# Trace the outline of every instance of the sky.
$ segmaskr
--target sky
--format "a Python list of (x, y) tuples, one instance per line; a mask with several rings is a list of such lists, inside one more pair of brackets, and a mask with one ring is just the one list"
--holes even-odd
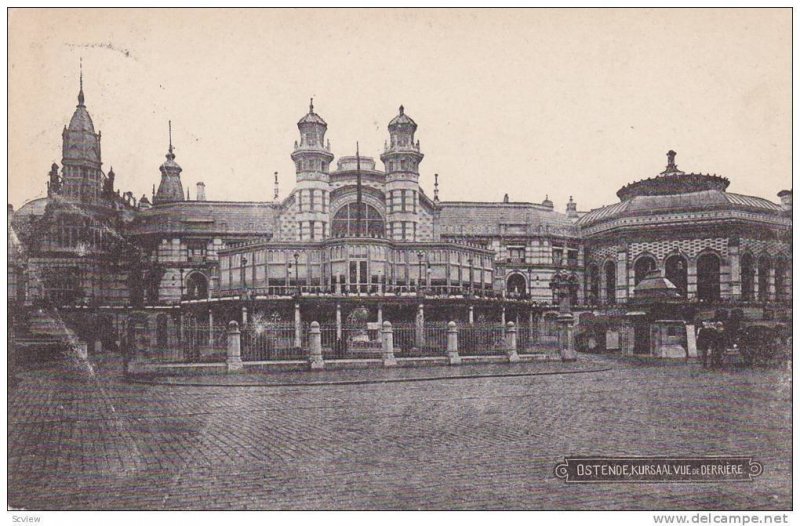
[(659, 174), (666, 165), (666, 151), (675, 149), (679, 170), (722, 174), (731, 180), (729, 191), (778, 200), (776, 193), (791, 186), (791, 9), (703, 9), (367, 10), (11, 9), (9, 15), (9, 202), (17, 208), (30, 199), (43, 196), (50, 164), (61, 163), (61, 132), (78, 104), (79, 64), (82, 57), (86, 106), (102, 136), (103, 170), (115, 169), (117, 188), (150, 197), (168, 146), (168, 120), (172, 121), (176, 160), (183, 167), (182, 180), (194, 199), (195, 183), (204, 181), (208, 200), (272, 201), (274, 171), (278, 171), (282, 199), (296, 180), (290, 155), (298, 135), (296, 123), (308, 110), (309, 97), (328, 124), (328, 136), (335, 156), (354, 155), (357, 140), (362, 155), (378, 158), (388, 135), (387, 126), (401, 104), (418, 125), (417, 135), (425, 157), (420, 166), (420, 184), (431, 197), (435, 172), (439, 174), (441, 200), (500, 201), (507, 192), (512, 201), (541, 202), (547, 195), (561, 212), (572, 195), (582, 211), (617, 202), (616, 191), (624, 184)]

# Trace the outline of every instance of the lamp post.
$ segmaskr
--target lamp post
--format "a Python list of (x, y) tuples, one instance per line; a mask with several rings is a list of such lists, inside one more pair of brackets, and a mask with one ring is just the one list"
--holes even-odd
[(559, 314), (557, 318), (557, 322), (560, 328), (559, 335), (559, 348), (562, 361), (574, 361), (577, 357), (574, 347), (573, 326), (574, 315), (571, 312), (571, 299), (572, 295), (578, 288), (578, 277), (573, 273), (565, 271), (562, 267), (563, 258), (561, 252), (558, 251), (554, 253), (554, 260), (557, 270), (550, 283), (550, 287), (554, 291), (559, 304)]
[(242, 287), (245, 291), (247, 290), (246, 271), (246, 265), (248, 261), (247, 257), (243, 255), (241, 259), (242, 267)]
[(471, 295), (473, 287), (473, 259), (474, 258), (470, 257), (466, 260), (469, 266), (469, 276), (468, 291)]
[(424, 255), (423, 251), (418, 251), (417, 254), (419, 264), (418, 265), (418, 280), (417, 285), (418, 291), (418, 295), (422, 295), (422, 266)]
[(295, 262), (295, 279), (296, 293), (298, 297), (300, 296), (299, 273), (299, 255), (296, 251), (293, 255)]

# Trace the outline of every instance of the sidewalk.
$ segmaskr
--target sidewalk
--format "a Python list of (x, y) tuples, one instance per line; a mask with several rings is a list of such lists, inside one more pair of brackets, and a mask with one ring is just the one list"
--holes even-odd
[(591, 358), (582, 357), (576, 362), (557, 362), (547, 361), (510, 364), (479, 364), (448, 367), (434, 367), (349, 369), (293, 372), (241, 373), (234, 375), (212, 375), (142, 376), (128, 377), (130, 382), (160, 385), (193, 386), (207, 386), (211, 387), (234, 386), (252, 387), (265, 386), (351, 385), (381, 383), (430, 381), (437, 380), (443, 381), (460, 379), (570, 374), (606, 371), (612, 369), (609, 365), (601, 363)]

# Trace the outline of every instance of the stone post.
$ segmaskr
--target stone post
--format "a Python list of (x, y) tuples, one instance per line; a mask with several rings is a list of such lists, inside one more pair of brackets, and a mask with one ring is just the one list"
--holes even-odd
[(506, 339), (506, 311), (505, 306), (504, 304), (501, 308), (501, 319), (502, 337)]
[(227, 357), (226, 362), (228, 372), (237, 371), (243, 368), (241, 357), (241, 333), (239, 329), (239, 325), (235, 320), (228, 323), (227, 336)]
[(559, 324), (559, 348), (562, 361), (574, 361), (578, 358), (574, 346), (573, 322), (574, 318), (571, 313), (560, 313), (557, 319), (557, 323)]
[(415, 335), (415, 346), (419, 349), (425, 348), (424, 318), (424, 308), (423, 304), (419, 304), (416, 318)]
[(506, 351), (509, 363), (515, 363), (520, 361), (517, 349), (517, 326), (512, 322), (508, 322), (506, 334)]
[(309, 364), (311, 370), (320, 370), (325, 368), (322, 354), (321, 337), (321, 332), (319, 323), (317, 321), (313, 321), (310, 326), (309, 337)]
[(458, 350), (458, 330), (455, 322), (451, 320), (448, 324), (447, 333), (447, 352), (450, 365), (461, 365), (461, 359)]
[(380, 303), (377, 307), (377, 322), (379, 327), (382, 326), (383, 319), (383, 315), (382, 306)]
[(470, 325), (474, 324), (474, 306), (470, 305), (469, 308), (469, 319), (468, 317), (469, 323)]
[(336, 305), (336, 335), (337, 341), (342, 340), (342, 317), (341, 306), (338, 302)]
[(248, 310), (246, 306), (242, 306), (241, 310), (242, 320), (242, 325), (247, 325), (248, 321)]
[(383, 365), (387, 367), (397, 366), (397, 362), (394, 356), (393, 349), (393, 331), (391, 323), (388, 320), (383, 322), (382, 331), (382, 353)]
[(208, 314), (209, 321), (208, 324), (209, 329), (208, 338), (208, 344), (210, 348), (213, 348), (214, 343), (213, 324), (213, 311), (209, 309)]
[(294, 344), (295, 348), (302, 348), (302, 336), (301, 329), (302, 331), (301, 323), (300, 304), (295, 302), (294, 311), (295, 335), (295, 340)]

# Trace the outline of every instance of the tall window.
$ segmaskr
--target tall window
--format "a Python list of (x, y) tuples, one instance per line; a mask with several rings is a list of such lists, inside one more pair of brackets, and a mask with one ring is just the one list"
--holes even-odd
[(332, 228), (331, 232), (333, 237), (371, 237), (376, 238), (384, 236), (384, 223), (383, 219), (377, 210), (373, 207), (364, 203), (361, 204), (360, 215), (360, 226), (359, 223), (359, 211), (357, 203), (351, 203), (341, 208), (336, 214), (333, 219)]
[(697, 259), (697, 291), (698, 299), (702, 301), (717, 301), (720, 297), (720, 258), (714, 254), (705, 254)]
[(616, 301), (616, 265), (611, 261), (607, 261), (604, 267), (605, 276), (606, 302), (613, 305)]
[(771, 266), (772, 266), (769, 257), (763, 256), (759, 258), (758, 267), (758, 282), (759, 292), (758, 290), (759, 301), (765, 302), (769, 300), (769, 277)]
[(650, 256), (643, 256), (638, 259), (634, 265), (634, 284), (638, 285), (640, 281), (646, 277), (647, 273), (658, 268), (655, 259)]
[(687, 292), (687, 264), (685, 259), (679, 255), (673, 255), (666, 260), (665, 267), (665, 277), (675, 285), (680, 295), (685, 296)]
[(741, 259), (741, 292), (742, 300), (747, 301), (754, 301), (755, 270), (755, 264), (753, 256), (747, 252)]

